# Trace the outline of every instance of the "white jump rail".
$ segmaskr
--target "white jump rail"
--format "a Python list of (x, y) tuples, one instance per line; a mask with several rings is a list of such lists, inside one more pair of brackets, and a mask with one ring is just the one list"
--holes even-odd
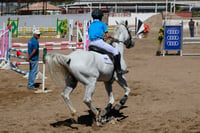
[[(195, 45), (200, 44), (200, 37), (183, 37), (183, 45)], [(182, 55), (185, 56), (200, 56), (200, 53), (183, 53), (182, 51)]]
[[(79, 42), (69, 41), (64, 41), (60, 42), (40, 42), (39, 45), (42, 46), (54, 46), (69, 45), (83, 45), (83, 42)], [(27, 47), (27, 43), (12, 43), (12, 47)]]

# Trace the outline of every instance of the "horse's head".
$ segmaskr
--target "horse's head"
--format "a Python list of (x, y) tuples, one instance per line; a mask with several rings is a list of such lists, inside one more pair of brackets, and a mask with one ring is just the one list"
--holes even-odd
[(114, 31), (114, 36), (118, 41), (123, 43), (126, 47), (126, 48), (130, 48), (134, 46), (135, 44), (135, 43), (134, 39), (133, 39), (130, 31), (128, 27), (128, 23), (127, 21), (123, 21), (119, 23), (117, 22), (116, 21), (117, 25)]

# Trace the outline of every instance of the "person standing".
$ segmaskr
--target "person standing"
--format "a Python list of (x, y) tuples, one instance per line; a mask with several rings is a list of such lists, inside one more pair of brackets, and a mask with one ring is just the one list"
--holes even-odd
[(29, 63), (29, 71), (28, 82), (28, 86), (27, 84), (28, 89), (33, 90), (37, 90), (34, 85), (35, 83), (34, 84), (36, 77), (36, 76), (38, 72), (38, 68), (39, 54), (39, 43), (38, 39), (40, 38), (40, 31), (36, 29), (33, 32), (33, 36), (28, 42), (28, 52), (26, 61), (30, 62)]
[(191, 18), (188, 24), (189, 25), (190, 35), (192, 37), (194, 37), (194, 27), (195, 23), (192, 18)]

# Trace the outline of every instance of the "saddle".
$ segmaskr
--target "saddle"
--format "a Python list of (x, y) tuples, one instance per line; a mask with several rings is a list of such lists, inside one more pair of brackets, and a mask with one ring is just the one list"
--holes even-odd
[[(115, 63), (114, 60), (114, 56), (110, 53), (106, 51), (105, 50), (95, 46), (91, 46), (91, 44), (88, 48), (89, 51), (93, 51), (101, 54), (105, 54), (108, 55), (108, 56), (112, 62), (114, 66)], [(123, 73), (124, 74), (128, 73), (128, 70), (124, 70)], [(115, 67), (115, 72), (116, 70), (116, 65)]]
[(114, 58), (112, 54), (106, 51), (105, 50), (95, 46), (91, 46), (90, 44), (89, 49), (89, 51), (93, 51), (101, 54), (105, 54), (108, 55), (108, 56), (111, 60), (113, 63), (114, 65)]

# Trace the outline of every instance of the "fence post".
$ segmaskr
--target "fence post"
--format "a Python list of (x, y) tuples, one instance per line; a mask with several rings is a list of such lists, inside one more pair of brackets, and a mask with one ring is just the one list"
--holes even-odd
[(60, 38), (61, 34), (62, 30), (61, 32), (62, 20), (59, 20), (57, 17), (57, 28), (56, 32), (57, 38)]
[(72, 41), (73, 33), (73, 20), (70, 20), (69, 23), (69, 41)]

